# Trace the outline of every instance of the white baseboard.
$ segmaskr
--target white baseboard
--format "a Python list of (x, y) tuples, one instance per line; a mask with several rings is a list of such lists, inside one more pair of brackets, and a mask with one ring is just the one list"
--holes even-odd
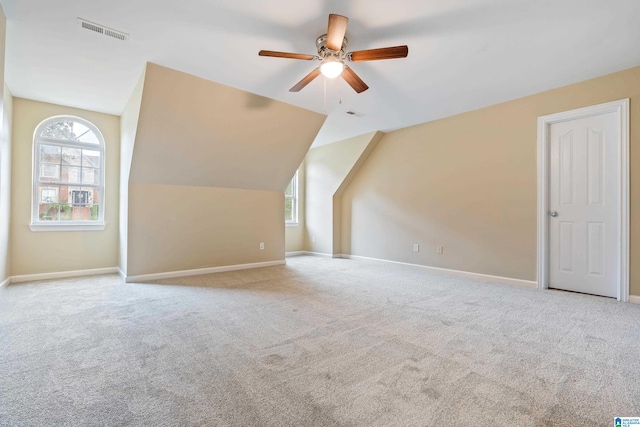
[(428, 266), (417, 264), (407, 263), (374, 258), (359, 256), (344, 254), (336, 256), (337, 257), (348, 259), (355, 259), (375, 261), (397, 264), (422, 268), (436, 272), (444, 273), (480, 280), (488, 281), (533, 289), (537, 289), (537, 282), (511, 278), (469, 272)]
[(629, 298), (629, 302), (635, 304), (640, 304), (640, 296), (632, 295), (630, 295)]
[(6, 279), (1, 283), (0, 284), (0, 288), (2, 288), (10, 284), (11, 282), (11, 277), (9, 277)]
[(10, 279), (10, 283), (15, 283), (35, 281), (65, 278), (85, 276), (109, 274), (118, 273), (118, 267), (111, 267), (109, 268), (105, 268), (82, 270), (57, 272), (36, 274), (12, 276)]
[(117, 272), (121, 278), (125, 281), (126, 281), (126, 276), (123, 270), (119, 267), (117, 267)]
[(306, 255), (322, 257), (328, 258), (332, 258), (333, 256), (332, 254), (316, 252), (309, 251), (305, 251), (304, 254)]
[(307, 252), (305, 251), (294, 251), (292, 252), (285, 252), (285, 257), (290, 257), (307, 255)]
[(286, 252), (285, 255), (286, 257), (297, 256), (315, 256), (329, 258), (340, 258), (343, 256), (339, 254), (332, 254), (316, 252), (308, 251), (297, 251), (295, 252)]
[(167, 272), (125, 277), (126, 283), (148, 281), (166, 279), (199, 275), (248, 269), (276, 266), (285, 264), (286, 260), (277, 260), (279, 261), (274, 261), (244, 264), (206, 268)]

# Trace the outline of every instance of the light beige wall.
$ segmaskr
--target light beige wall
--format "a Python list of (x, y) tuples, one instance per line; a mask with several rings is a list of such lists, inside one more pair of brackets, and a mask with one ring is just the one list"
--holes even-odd
[(120, 134), (121, 144), (120, 155), (119, 210), (119, 267), (125, 276), (127, 275), (128, 237), (129, 180), (135, 140), (138, 126), (138, 122), (143, 93), (145, 72), (143, 72), (121, 116), (121, 125)]
[(385, 134), (382, 132), (376, 132), (371, 137), (370, 141), (348, 173), (334, 194), (333, 199), (333, 254), (343, 254), (342, 245), (342, 234), (343, 230), (342, 223), (342, 196), (360, 170)]
[(354, 166), (363, 164), (358, 159), (365, 158), (378, 141), (382, 134), (378, 132), (371, 132), (353, 138), (311, 149), (305, 159), (306, 182), (304, 250), (324, 254), (336, 254), (334, 240), (339, 243), (340, 239), (335, 239), (334, 224), (339, 218), (334, 221), (334, 198), (347, 178), (354, 175)]
[(285, 252), (298, 252), (304, 250), (305, 213), (305, 163), (304, 160), (298, 169), (298, 225), (292, 225), (289, 224), (285, 225)]
[(1, 112), (2, 128), (0, 132), (0, 284), (11, 276), (10, 235), (11, 201), (11, 152), (12, 120), (13, 98), (8, 88), (5, 83), (1, 99), (2, 99)]
[[(116, 267), (118, 262), (118, 231), (120, 123), (119, 117), (105, 114), (18, 98), (14, 98), (12, 164), (11, 227), (11, 276), (66, 271)], [(54, 115), (71, 115), (80, 117), (89, 121), (96, 125), (105, 138), (105, 218), (106, 226), (104, 231), (48, 232), (33, 232), (28, 228), (31, 219), (33, 134), (37, 126), (44, 120)]]
[[(343, 249), (357, 255), (528, 280), (536, 279), (536, 230), (537, 184), (536, 170), (537, 117), (544, 115), (631, 97), (631, 155), (631, 294), (640, 295), (640, 191), (640, 109), (635, 107), (640, 101), (640, 71), (639, 67), (483, 109), (389, 133), (383, 139), (343, 195)], [(444, 255), (436, 255), (436, 245), (444, 245)], [(412, 252), (413, 243), (422, 245), (419, 253)]]
[[(159, 184), (131, 183), (129, 206), (129, 276), (213, 267), (284, 260), (284, 191), (243, 190), (237, 189), (183, 186), (171, 186)], [(259, 250), (259, 242), (265, 242), (265, 250)]]
[(130, 181), (175, 185), (201, 186), (269, 190), (283, 190), (300, 164), (327, 116), (150, 63), (146, 71), (143, 96)]
[[(174, 271), (284, 260), (285, 247), (284, 210), (284, 190), (326, 118), (319, 114), (170, 69), (149, 63), (146, 69), (129, 181), (127, 276), (135, 276)], [(265, 250), (259, 250), (259, 242), (265, 242)]]
[(12, 109), (12, 95), (4, 82), (5, 60), (6, 24), (6, 17), (0, 4), (0, 90), (3, 90), (0, 94), (0, 206), (0, 284), (10, 277), (10, 205), (11, 183), (11, 131)]

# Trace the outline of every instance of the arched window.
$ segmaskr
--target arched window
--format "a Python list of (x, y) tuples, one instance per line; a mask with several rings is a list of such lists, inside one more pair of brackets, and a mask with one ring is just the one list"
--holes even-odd
[(104, 229), (104, 140), (98, 129), (88, 121), (76, 117), (60, 116), (47, 119), (38, 126), (34, 135), (34, 164), (32, 214), (31, 229), (35, 231), (44, 230), (67, 230)]

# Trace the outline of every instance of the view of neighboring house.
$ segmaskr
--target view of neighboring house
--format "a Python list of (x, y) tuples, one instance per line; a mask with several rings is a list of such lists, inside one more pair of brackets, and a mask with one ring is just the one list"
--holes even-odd
[[(98, 136), (92, 130), (78, 122), (70, 121), (54, 121), (40, 130), (37, 139), (39, 151), (39, 173), (37, 181), (37, 190), (39, 194), (39, 203), (38, 216), (41, 221), (97, 221), (100, 202), (100, 184), (102, 180), (102, 156), (99, 150), (87, 148), (82, 148), (82, 145), (89, 147), (93, 144), (98, 145)], [(67, 143), (81, 144), (77, 147)]]

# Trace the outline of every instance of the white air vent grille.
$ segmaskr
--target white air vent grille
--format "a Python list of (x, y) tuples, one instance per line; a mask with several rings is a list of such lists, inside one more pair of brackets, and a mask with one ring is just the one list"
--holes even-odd
[(109, 37), (117, 39), (123, 41), (127, 41), (129, 38), (129, 34), (119, 31), (85, 20), (81, 18), (78, 18), (78, 22), (81, 28), (90, 31)]

